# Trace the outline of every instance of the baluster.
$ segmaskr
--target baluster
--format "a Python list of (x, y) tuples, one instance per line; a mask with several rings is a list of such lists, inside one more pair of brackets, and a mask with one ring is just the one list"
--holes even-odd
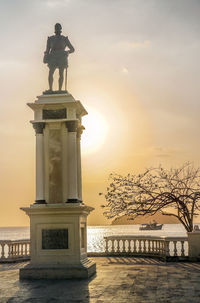
[(133, 252), (137, 253), (135, 252), (137, 252), (136, 239), (134, 239), (133, 242)]
[(143, 243), (144, 246), (143, 247), (143, 253), (146, 253), (146, 240), (144, 238)]
[(152, 240), (149, 240), (149, 253), (151, 253), (152, 249)]
[(11, 243), (11, 256), (10, 254), (11, 258), (13, 258), (15, 252), (14, 251), (14, 244)]
[(117, 239), (117, 251), (119, 254), (120, 250), (120, 239)]
[(24, 256), (24, 243), (21, 243), (20, 248), (20, 256)]
[[(163, 242), (162, 240), (162, 254), (165, 255), (166, 255), (165, 244), (164, 240)], [(170, 252), (167, 253), (169, 254)], [(169, 246), (168, 249), (169, 250)]]
[(183, 256), (184, 258), (185, 254), (184, 245), (184, 241), (181, 241), (181, 256)]
[(13, 245), (12, 244), (8, 244), (9, 246), (9, 257), (12, 258), (13, 256)]
[(163, 248), (162, 243), (162, 242), (158, 240), (157, 243), (156, 252), (157, 250), (158, 254), (162, 253)]
[(164, 250), (165, 256), (170, 256), (170, 251), (169, 247), (170, 241), (166, 240), (164, 242)]
[(10, 246), (11, 245), (7, 244), (8, 248), (8, 259), (10, 256)]
[[(25, 256), (29, 255), (28, 254), (27, 250), (27, 246), (28, 246), (26, 242), (25, 244)], [(107, 247), (107, 251), (105, 252), (108, 252), (108, 241), (106, 239)]]
[(165, 253), (165, 245), (163, 241), (159, 241), (159, 253), (161, 254)]
[(173, 241), (174, 245), (174, 256), (177, 256), (177, 241), (175, 240)]
[[(109, 239), (105, 238), (105, 253), (108, 253), (108, 240)], [(27, 244), (25, 244), (25, 254), (27, 254)]]
[(141, 253), (141, 240), (139, 238), (139, 248), (138, 252)]
[(31, 252), (30, 245), (30, 241), (28, 244), (28, 254), (30, 257)]
[(156, 241), (152, 240), (152, 251), (154, 254), (154, 248), (155, 244), (154, 246), (155, 242)]
[(12, 259), (15, 253), (15, 248), (14, 244), (11, 243), (11, 247), (10, 256)]
[(159, 254), (163, 254), (165, 249), (164, 246), (164, 242), (160, 240), (158, 240), (158, 252)]
[(131, 241), (132, 240), (128, 239), (128, 253), (132, 252), (131, 251)]
[(20, 255), (20, 246), (21, 246), (18, 242), (17, 247), (17, 257), (21, 256)]
[(158, 253), (161, 254), (163, 253), (164, 245), (163, 247), (163, 242), (159, 241), (158, 242)]
[(125, 241), (124, 239), (122, 240), (123, 244), (122, 250), (124, 254), (126, 252), (125, 243), (126, 239)]
[(23, 242), (21, 245), (21, 256), (25, 256), (24, 250), (25, 246), (25, 244)]
[(147, 239), (146, 252), (149, 253), (150, 251), (150, 241), (151, 240)]
[(144, 241), (146, 240), (142, 239), (141, 242), (141, 253), (145, 252), (144, 251)]
[(157, 254), (159, 252), (158, 245), (159, 241), (157, 239), (155, 242), (155, 250)]
[(5, 257), (5, 243), (1, 243), (1, 249), (2, 247), (1, 255), (1, 259), (4, 259)]
[(111, 248), (111, 252), (114, 253), (115, 251), (114, 242), (115, 242), (113, 238), (111, 241), (112, 243)]

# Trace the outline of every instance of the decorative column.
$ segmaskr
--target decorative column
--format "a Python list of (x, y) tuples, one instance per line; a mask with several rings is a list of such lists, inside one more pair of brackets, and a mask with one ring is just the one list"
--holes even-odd
[(66, 122), (66, 126), (68, 129), (68, 198), (67, 202), (71, 203), (75, 202), (78, 202), (78, 192), (77, 163), (77, 125), (78, 121), (68, 121)]
[(33, 125), (36, 135), (36, 198), (35, 203), (38, 204), (44, 204), (46, 203), (44, 197), (44, 152), (43, 147), (44, 149), (43, 134), (43, 130), (45, 127), (45, 123), (43, 122), (34, 122)]
[(82, 201), (82, 181), (81, 164), (81, 145), (80, 143), (81, 139), (81, 135), (83, 132), (84, 127), (82, 126), (77, 129), (77, 181), (78, 195), (78, 199), (81, 203)]
[(80, 101), (75, 100), (72, 95), (68, 94), (53, 94), (38, 96), (38, 99), (33, 103), (28, 104), (34, 112), (34, 120), (31, 121), (36, 132), (36, 202), (29, 207), (21, 208), (30, 218), (30, 228), (31, 256), (30, 263), (20, 269), (20, 279), (59, 279), (88, 278), (96, 272), (96, 264), (87, 258), (87, 217), (94, 208), (82, 203), (81, 190), (81, 169), (80, 136), (84, 128), (81, 123), (83, 117), (87, 112)]

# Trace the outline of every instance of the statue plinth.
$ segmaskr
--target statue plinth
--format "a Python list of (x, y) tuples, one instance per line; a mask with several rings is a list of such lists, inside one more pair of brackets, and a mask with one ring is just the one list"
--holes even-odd
[(68, 94), (68, 91), (66, 90), (59, 90), (55, 91), (51, 90), (47, 90), (43, 92), (43, 95), (60, 94)]
[(30, 264), (20, 270), (20, 278), (31, 278), (35, 279), (48, 278), (52, 279), (65, 278), (87, 278), (96, 272), (96, 265), (87, 259), (87, 216), (94, 209), (85, 205), (82, 201), (81, 159), (80, 144), (81, 134), (84, 128), (81, 122), (82, 117), (88, 113), (79, 100), (78, 102), (69, 94), (52, 94), (39, 96), (35, 102), (27, 104), (34, 112), (34, 119), (32, 122), (36, 135), (36, 198), (35, 203), (28, 208), (21, 208), (30, 218), (31, 258)]

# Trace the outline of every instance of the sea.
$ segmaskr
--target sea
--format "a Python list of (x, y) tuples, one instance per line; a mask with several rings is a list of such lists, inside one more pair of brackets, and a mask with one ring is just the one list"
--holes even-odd
[[(139, 229), (140, 225), (122, 225), (92, 226), (88, 226), (87, 231), (87, 246), (88, 252), (103, 252), (105, 243), (104, 242), (104, 237), (112, 235), (140, 235), (163, 236), (173, 236), (177, 237), (182, 236), (188, 236), (182, 224), (164, 224), (162, 230), (146, 231), (140, 231)], [(0, 240), (13, 240), (30, 239), (30, 232), (29, 227), (0, 227)], [(200, 224), (198, 224), (200, 228)]]

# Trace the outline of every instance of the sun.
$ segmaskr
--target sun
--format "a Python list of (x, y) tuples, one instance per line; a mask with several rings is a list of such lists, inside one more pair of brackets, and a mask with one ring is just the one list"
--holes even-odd
[(90, 107), (87, 107), (88, 115), (86, 115), (83, 119), (82, 123), (85, 128), (85, 129), (82, 135), (81, 141), (81, 145), (83, 154), (89, 154), (94, 153), (100, 149), (103, 145), (105, 143), (106, 135), (107, 137), (108, 126), (102, 114), (94, 109)]

